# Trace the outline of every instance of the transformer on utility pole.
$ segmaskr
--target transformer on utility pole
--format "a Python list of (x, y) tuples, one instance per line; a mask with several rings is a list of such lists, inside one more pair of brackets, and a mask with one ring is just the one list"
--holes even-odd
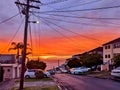
[[(20, 78), (20, 85), (19, 90), (23, 90), (24, 82), (24, 77), (25, 67), (26, 53), (27, 39), (28, 28), (29, 18), (29, 9), (32, 8), (41, 9), (39, 7), (31, 5), (30, 4), (34, 2), (39, 3), (41, 2), (38, 0), (27, 0), (26, 3), (22, 3), (18, 0), (14, 3), (18, 6), (18, 7), (21, 13), (25, 15), (25, 21), (24, 34), (24, 41), (23, 39), (24, 45), (22, 57), (22, 68)], [(21, 6), (21, 11), (20, 9)]]

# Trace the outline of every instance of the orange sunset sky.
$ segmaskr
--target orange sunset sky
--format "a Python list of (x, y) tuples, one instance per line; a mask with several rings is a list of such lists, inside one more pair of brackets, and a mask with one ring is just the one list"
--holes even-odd
[[(114, 8), (99, 10), (84, 11), (68, 12), (66, 11), (73, 10), (80, 10), (96, 8), (114, 6), (119, 5), (120, 1), (118, 0), (112, 1), (114, 0), (97, 0), (99, 1), (93, 0), (67, 0), (63, 2), (59, 2), (54, 4), (49, 3), (50, 1), (45, 0), (41, 0), (41, 2), (50, 4), (51, 5), (40, 6), (40, 10), (35, 10), (35, 9), (32, 11), (40, 12), (42, 13), (34, 13), (35, 15), (30, 14), (30, 21), (36, 21), (36, 20), (40, 22), (41, 23), (37, 24), (30, 23), (31, 28), (28, 29), (28, 42), (31, 46), (30, 34), (30, 30), (31, 30), (32, 36), (32, 45), (33, 55), (32, 55), (28, 57), (35, 58), (40, 58), (43, 60), (64, 60), (71, 57), (71, 56), (75, 54), (79, 54), (90, 50), (100, 46), (105, 43), (119, 37), (120, 35), (120, 24), (119, 26), (120, 21), (118, 20), (106, 19), (104, 18), (119, 18), (120, 14), (120, 12), (119, 14), (120, 8)], [(15, 17), (6, 22), (2, 23), (1, 22), (17, 14), (18, 13), (18, 9), (16, 5), (14, 3), (15, 0), (1, 0), (0, 7), (0, 53), (16, 53), (13, 51), (8, 52), (8, 48), (12, 47), (11, 46), (10, 43), (13, 42), (21, 42), (23, 41), (24, 29), (24, 17), (22, 14)], [(55, 11), (57, 10), (64, 10), (67, 12), (47, 12), (50, 11)], [(81, 17), (98, 18), (96, 19), (92, 19), (78, 18)], [(51, 0), (51, 2), (54, 1), (55, 0)], [(76, 18), (70, 18), (72, 17), (70, 16), (74, 17)], [(23, 1), (25, 0), (20, 0)], [(63, 16), (68, 16), (66, 17)]]

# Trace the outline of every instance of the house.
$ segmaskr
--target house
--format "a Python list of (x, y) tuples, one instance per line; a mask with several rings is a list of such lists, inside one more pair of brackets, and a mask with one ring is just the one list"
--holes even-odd
[(3, 75), (3, 79), (4, 81), (7, 80), (11, 79), (18, 78), (20, 77), (20, 73), (21, 65), (17, 64), (1, 64), (0, 66), (3, 67), (3, 73), (4, 71)]
[(111, 41), (104, 44), (103, 45), (103, 61), (104, 65), (102, 65), (101, 69), (104, 70), (111, 70), (113, 67), (112, 68), (113, 64), (113, 60), (112, 60), (115, 55), (120, 54), (120, 38), (118, 38), (116, 39)]
[(15, 78), (19, 78), (20, 76), (21, 65), (17, 63), (16, 55), (14, 54), (0, 54), (0, 64), (1, 62), (0, 67), (4, 68), (3, 69), (3, 80), (6, 80)]

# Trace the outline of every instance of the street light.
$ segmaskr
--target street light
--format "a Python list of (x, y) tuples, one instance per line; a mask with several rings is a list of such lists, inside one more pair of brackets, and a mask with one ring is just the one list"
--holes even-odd
[(39, 24), (41, 22), (37, 21), (29, 21), (29, 23), (34, 23)]

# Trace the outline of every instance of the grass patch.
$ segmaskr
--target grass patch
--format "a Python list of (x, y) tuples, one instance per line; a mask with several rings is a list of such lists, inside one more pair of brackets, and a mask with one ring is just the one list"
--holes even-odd
[[(24, 82), (30, 82), (43, 81), (51, 81), (53, 79), (49, 78), (45, 78), (41, 79), (31, 78), (33, 79), (24, 79)], [(20, 82), (20, 80), (15, 80), (15, 82)]]
[[(57, 86), (42, 86), (44, 87), (36, 86), (33, 86), (29, 87), (25, 87), (24, 90), (59, 90)], [(10, 90), (18, 90), (18, 88), (13, 88)]]
[(98, 74), (101, 72), (90, 71), (89, 72), (85, 72), (84, 75), (92, 75), (95, 74), (93, 75)]
[(106, 71), (104, 72), (102, 71), (98, 72), (94, 71), (90, 71), (83, 74), (88, 75), (102, 75), (105, 76), (103, 75), (107, 76), (110, 75), (110, 72)]

